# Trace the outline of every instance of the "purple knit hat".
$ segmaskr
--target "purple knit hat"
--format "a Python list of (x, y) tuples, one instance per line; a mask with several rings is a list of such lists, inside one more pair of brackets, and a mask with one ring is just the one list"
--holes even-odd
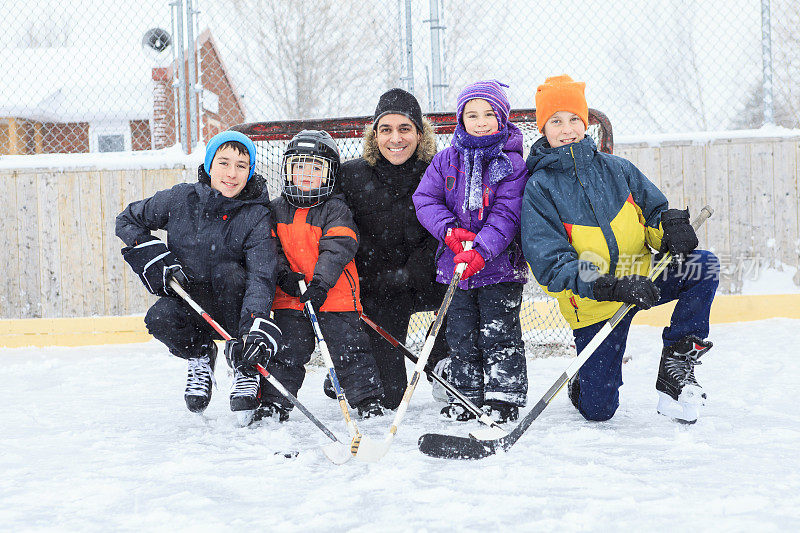
[(457, 115), (459, 122), (463, 124), (462, 117), (465, 105), (470, 100), (477, 98), (486, 100), (490, 105), (498, 118), (499, 130), (505, 129), (510, 110), (510, 104), (507, 96), (503, 88), (509, 86), (496, 80), (483, 80), (466, 86), (461, 92), (457, 99)]

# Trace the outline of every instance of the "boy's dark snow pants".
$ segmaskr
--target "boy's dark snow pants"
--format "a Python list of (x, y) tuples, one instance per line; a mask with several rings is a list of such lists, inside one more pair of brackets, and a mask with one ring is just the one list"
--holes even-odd
[[(159, 298), (148, 311), (145, 317), (145, 323), (150, 334), (166, 345), (172, 354), (185, 359), (199, 357), (201, 353), (201, 346), (221, 337), (215, 330), (179, 296)], [(237, 336), (245, 289), (245, 270), (241, 265), (234, 263), (224, 263), (215, 267), (211, 283), (191, 283), (185, 288), (191, 297), (216, 321), (232, 336)]]
[[(710, 308), (719, 282), (719, 259), (709, 251), (697, 250), (688, 255), (681, 267), (670, 266), (655, 282), (661, 293), (657, 306), (677, 299), (669, 326), (662, 331), (663, 346), (667, 347), (690, 334), (704, 339), (708, 336)], [(615, 328), (580, 369), (578, 375), (580, 381), (579, 410), (587, 420), (602, 421), (611, 419), (619, 405), (619, 389), (622, 384), (622, 360), (625, 350), (630, 325), (637, 308), (633, 308)], [(574, 329), (576, 348), (579, 353), (607, 321), (603, 321), (587, 327)]]
[[(375, 362), (369, 350), (369, 341), (363, 329), (357, 312), (317, 312), (318, 321), (333, 361), (337, 377), (351, 406), (356, 406), (368, 399), (381, 397), (383, 390)], [(306, 375), (304, 365), (309, 362), (315, 347), (315, 336), (309, 319), (303, 311), (288, 309), (274, 310), (274, 320), (282, 332), (281, 346), (277, 354), (270, 359), (266, 369), (290, 392), (296, 396)], [(288, 412), (292, 407), (291, 403), (262, 378), (262, 404), (275, 404)]]

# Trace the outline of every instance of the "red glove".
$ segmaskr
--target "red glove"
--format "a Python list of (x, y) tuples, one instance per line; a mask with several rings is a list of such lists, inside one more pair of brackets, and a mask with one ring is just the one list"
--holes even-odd
[(450, 228), (447, 233), (444, 240), (445, 243), (456, 255), (464, 251), (462, 241), (473, 241), (477, 234), (462, 228)]
[(457, 264), (462, 263), (466, 263), (467, 265), (460, 279), (467, 279), (485, 267), (485, 260), (476, 250), (470, 249), (470, 250), (459, 253), (454, 257), (454, 262)]

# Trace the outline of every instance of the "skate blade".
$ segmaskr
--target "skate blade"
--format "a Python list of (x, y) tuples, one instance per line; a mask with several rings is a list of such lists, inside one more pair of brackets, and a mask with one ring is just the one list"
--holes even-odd
[(668, 395), (658, 390), (659, 400), (657, 410), (659, 414), (669, 417), (679, 422), (687, 424), (692, 424), (696, 422), (699, 416), (699, 405), (678, 402)]
[(244, 411), (236, 411), (234, 412), (236, 416), (238, 425), (241, 427), (247, 427), (253, 422), (256, 410), (246, 410)]
[(381, 458), (385, 456), (393, 440), (391, 435), (382, 441), (376, 441), (364, 435), (356, 435), (351, 444), (351, 450), (357, 459), (364, 462), (378, 462)]
[(351, 453), (349, 448), (343, 443), (336, 441), (327, 444), (321, 447), (323, 453), (328, 460), (335, 464), (340, 465), (349, 461), (353, 456)]
[(496, 440), (503, 437), (507, 436), (508, 433), (503, 429), (497, 426), (493, 426), (489, 427), (482, 427), (475, 430), (468, 434), (474, 439), (487, 441), (490, 440)]

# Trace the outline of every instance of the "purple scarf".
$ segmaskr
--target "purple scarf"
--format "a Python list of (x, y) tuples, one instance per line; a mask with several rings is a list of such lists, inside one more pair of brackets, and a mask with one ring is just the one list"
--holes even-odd
[(490, 184), (495, 184), (513, 172), (513, 168), (510, 158), (502, 151), (510, 134), (508, 126), (491, 135), (478, 137), (468, 134), (460, 121), (455, 130), (451, 145), (464, 157), (465, 165), (466, 182), (465, 199), (463, 207), (464, 211), (475, 210), (482, 206), (483, 180), (483, 169), (488, 164), (488, 175)]

